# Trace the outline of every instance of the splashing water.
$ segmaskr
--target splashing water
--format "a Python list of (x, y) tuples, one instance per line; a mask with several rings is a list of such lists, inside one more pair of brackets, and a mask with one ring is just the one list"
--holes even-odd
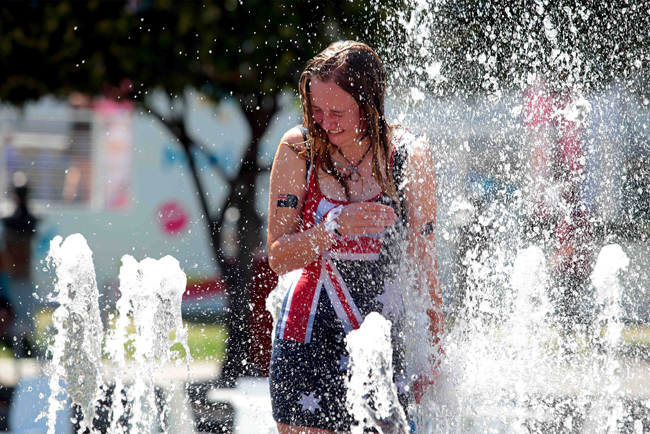
[(594, 432), (618, 432), (618, 422), (626, 417), (622, 403), (625, 393), (621, 379), (625, 374), (624, 370), (619, 361), (611, 357), (606, 357), (618, 349), (623, 329), (621, 308), (622, 290), (619, 280), (621, 272), (627, 271), (630, 260), (619, 245), (609, 245), (604, 247), (599, 254), (594, 272), (591, 278), (596, 294), (596, 308), (598, 312), (596, 320), (596, 332), (601, 331), (594, 340), (601, 345), (602, 351), (600, 355), (601, 374), (604, 381), (601, 395), (594, 405), (596, 411), (592, 412), (591, 417), (587, 422), (587, 428)]
[(541, 249), (533, 246), (519, 252), (510, 271), (510, 285), (502, 302), (498, 322), (491, 316), (467, 317), (458, 322), (445, 338), (446, 356), (443, 361), (439, 380), (434, 391), (422, 405), (411, 409), (411, 418), (418, 423), (418, 433), (486, 432), (562, 432), (573, 429), (583, 432), (596, 433), (616, 432), (618, 425), (627, 417), (623, 409), (623, 397), (634, 396), (624, 383), (627, 372), (616, 357), (617, 342), (620, 338), (620, 314), (621, 292), (617, 277), (627, 264), (627, 258), (618, 245), (604, 247), (592, 278), (597, 292), (605, 289), (606, 295), (599, 299), (599, 314), (590, 332), (577, 333), (573, 336), (564, 336), (554, 322), (548, 292), (546, 265)]
[[(650, 42), (650, 7), (649, 3), (545, 2), (450, 2), (443, 0), (407, 0), (386, 11), (383, 31), (388, 42), (378, 49), (389, 73), (387, 112), (392, 120), (427, 136), (437, 163), (435, 168), (438, 191), (438, 223), (436, 245), (444, 290), (447, 324), (443, 347), (446, 353), (436, 386), (421, 404), (408, 409), (409, 418), (417, 423), (417, 433), (546, 432), (643, 432), (650, 427), (646, 392), (633, 385), (634, 381), (647, 382), (647, 372), (632, 380), (634, 371), (647, 369), (643, 363), (623, 355), (621, 345), (624, 321), (622, 273), (629, 262), (618, 240), (628, 252), (629, 235), (610, 235), (617, 224), (639, 225), (638, 218), (648, 184), (623, 193), (626, 164), (636, 161), (641, 168), (650, 158), (647, 136), (647, 92), (648, 76), (646, 48)], [(433, 350), (418, 347), (424, 327), (411, 317), (402, 328), (414, 354), (425, 358)], [(406, 292), (407, 312), (426, 302), (415, 292)], [(576, 318), (563, 314), (559, 301), (563, 296), (572, 303)], [(562, 254), (572, 259), (574, 268), (562, 269)], [(417, 285), (408, 274), (404, 288)], [(631, 196), (629, 211), (621, 200)], [(614, 24), (620, 21), (630, 25), (624, 29)], [(632, 318), (647, 324), (648, 317)], [(582, 306), (582, 291), (589, 302)]]
[[(625, 381), (626, 369), (617, 357), (622, 333), (620, 275), (629, 262), (618, 245), (604, 247), (591, 275), (591, 288), (595, 294), (594, 319), (582, 328), (566, 331), (555, 320), (550, 258), (555, 247), (544, 221), (528, 229), (523, 224), (539, 208), (567, 208), (567, 197), (587, 181), (587, 165), (600, 165), (603, 174), (617, 172), (617, 125), (594, 124), (598, 116), (605, 117), (610, 101), (593, 102), (592, 93), (642, 87), (647, 62), (648, 20), (630, 18), (648, 16), (646, 3), (613, 10), (596, 2), (530, 2), (499, 8), (499, 2), (405, 1), (400, 10), (389, 11), (382, 29), (395, 35), (383, 54), (392, 76), (389, 89), (395, 119), (427, 135), (438, 162), (435, 168), (439, 185), (439, 223), (437, 240), (439, 252), (459, 239), (464, 239), (459, 261), (465, 271), (459, 282), (447, 283), (447, 298), (459, 298), (458, 311), (448, 316), (450, 324), (443, 343), (446, 353), (435, 388), (420, 405), (408, 408), (409, 418), (417, 423), (417, 433), (496, 432), (614, 432), (627, 419), (634, 419), (634, 432), (642, 432), (647, 422), (625, 412), (621, 401), (630, 394)], [(109, 337), (106, 350), (117, 367), (116, 396), (124, 389), (129, 401), (125, 408), (119, 398), (113, 400), (111, 432), (128, 429), (117, 421), (131, 414), (138, 429), (150, 429), (155, 420), (151, 378), (171, 356), (169, 347), (180, 341), (189, 355), (176, 301), (182, 292), (154, 288), (182, 287), (180, 276), (162, 280), (163, 270), (125, 256), (116, 329)], [(72, 261), (73, 253), (63, 253), (59, 261), (56, 250), (50, 255), (58, 270), (73, 270), (60, 274), (57, 299), (62, 308), (54, 317), (59, 333), (51, 350), (54, 364), (50, 416), (57, 412), (58, 378), (67, 379), (69, 393), (84, 411), (84, 420), (91, 418), (102, 383), (101, 355), (96, 348), (103, 335), (97, 321), (95, 277), (90, 253)], [(390, 341), (383, 332), (361, 340), (366, 348), (351, 335), (350, 350), (357, 368), (350, 381), (350, 406), (357, 419), (380, 427), (386, 419), (403, 430), (403, 419), (390, 388)], [(414, 370), (436, 350), (418, 344), (426, 341), (421, 312), (428, 302), (410, 288), (418, 284), (406, 272), (406, 321), (407, 363)], [(553, 121), (577, 136), (586, 136), (587, 151), (573, 162), (567, 153), (561, 155), (567, 165), (580, 166), (576, 179), (553, 180), (549, 172), (552, 158), (545, 145), (553, 139)], [(135, 383), (127, 387), (124, 375), (127, 365), (124, 344), (132, 341), (138, 366)], [(465, 185), (477, 166), (490, 166), (492, 178)], [(617, 192), (608, 175), (595, 189), (600, 198)], [(602, 162), (593, 160), (600, 135), (608, 153)], [(379, 399), (377, 408), (369, 408), (364, 397), (370, 392)], [(470, 213), (452, 227), (456, 209)], [(613, 213), (606, 203), (597, 203), (602, 214)], [(442, 275), (450, 261), (442, 255)], [(619, 75), (613, 83), (606, 77), (612, 71)], [(126, 332), (133, 317), (136, 333)], [(82, 310), (73, 300), (87, 299)], [(380, 321), (370, 330), (384, 330)], [(176, 339), (169, 339), (169, 331), (176, 329)], [(619, 104), (636, 105), (632, 98)], [(567, 149), (577, 142), (568, 140)]]
[(619, 245), (609, 245), (602, 248), (597, 260), (594, 272), (591, 279), (596, 291), (596, 304), (600, 311), (597, 320), (598, 324), (606, 327), (604, 340), (610, 348), (615, 348), (618, 344), (621, 337), (623, 326), (620, 320), (622, 316), (621, 307), (622, 289), (619, 279), (620, 272), (627, 271), (630, 260)]
[(383, 434), (405, 434), (409, 432), (409, 428), (404, 411), (399, 402), (397, 388), (393, 381), (393, 375), (391, 337), (391, 323), (378, 313), (373, 312), (366, 317), (360, 328), (349, 333), (346, 337), (346, 344), (350, 359), (350, 376), (346, 383), (347, 389), (347, 399), (346, 404), (350, 413), (359, 424), (352, 427), (352, 434), (363, 434), (368, 428), (374, 428)]
[[(116, 368), (112, 378), (115, 382), (110, 415), (110, 433), (138, 432), (147, 433), (159, 424), (165, 432), (169, 432), (165, 422), (165, 413), (169, 413), (169, 407), (175, 393), (168, 394), (165, 411), (159, 414), (156, 403), (154, 379), (164, 365), (174, 360), (181, 364), (179, 353), (170, 349), (177, 343), (184, 347), (188, 369), (192, 359), (187, 342), (187, 330), (182, 321), (181, 310), (182, 296), (186, 288), (186, 277), (177, 260), (170, 256), (157, 260), (147, 258), (139, 263), (130, 255), (122, 257), (123, 264), (120, 270), (120, 298), (117, 304), (115, 327), (106, 337), (106, 353)], [(83, 236), (78, 234), (68, 237), (61, 245), (61, 236), (53, 240), (49, 256), (57, 276), (54, 300), (60, 304), (54, 315), (54, 325), (57, 331), (54, 344), (49, 350), (52, 355), (50, 383), (53, 391), (49, 401), (49, 433), (53, 432), (56, 414), (61, 405), (59, 379), (67, 381), (65, 391), (82, 410), (84, 418), (81, 422), (82, 428), (90, 428), (100, 398), (104, 396), (102, 377), (107, 375), (100, 355), (104, 334), (99, 311), (98, 296), (92, 254)], [(134, 349), (135, 376), (131, 384), (127, 384), (126, 371), (128, 365), (125, 346), (132, 345)], [(189, 419), (181, 422), (180, 426), (193, 423)], [(131, 333), (127, 332), (132, 322), (135, 330)], [(125, 394), (127, 405), (122, 404)]]
[[(130, 341), (135, 349), (134, 358), (137, 367), (133, 384), (126, 393), (133, 406), (133, 419), (139, 431), (143, 432), (154, 424), (156, 415), (155, 388), (153, 380), (161, 368), (172, 359), (171, 347), (176, 343), (181, 343), (187, 355), (186, 360), (188, 364), (192, 361), (187, 343), (187, 331), (182, 322), (181, 311), (182, 296), (186, 287), (186, 277), (180, 268), (178, 261), (169, 255), (157, 261), (148, 257), (139, 263), (131, 256), (127, 255), (122, 258), (123, 264), (120, 270), (120, 287), (121, 297), (117, 304), (118, 312), (118, 327), (107, 345), (109, 353), (113, 355), (118, 366), (124, 368), (124, 343)], [(114, 400), (114, 416), (113, 423), (117, 423), (117, 417), (123, 414), (121, 400)], [(125, 328), (120, 327), (131, 318), (135, 327), (135, 332), (124, 337)], [(169, 339), (172, 331), (176, 333), (175, 339)], [(122, 390), (116, 386), (116, 391), (119, 395)], [(121, 378), (118, 385), (124, 384)]]
[(69, 236), (62, 244), (62, 238), (57, 236), (52, 240), (48, 260), (56, 268), (58, 277), (53, 300), (59, 304), (53, 315), (53, 324), (57, 331), (53, 345), (49, 350), (52, 355), (50, 366), (50, 384), (51, 390), (48, 426), (48, 433), (54, 433), (56, 413), (64, 402), (58, 398), (61, 393), (60, 380), (66, 381), (67, 387), (66, 391), (76, 405), (80, 405), (84, 418), (81, 422), (82, 430), (88, 427), (98, 401), (103, 384), (101, 374), (101, 349), (103, 332), (98, 301), (99, 293), (97, 287), (92, 254), (85, 240), (80, 234)]

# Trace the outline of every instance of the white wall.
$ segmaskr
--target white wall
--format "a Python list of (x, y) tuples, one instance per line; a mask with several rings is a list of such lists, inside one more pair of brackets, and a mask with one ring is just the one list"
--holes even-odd
[[(179, 260), (189, 278), (210, 279), (218, 273), (207, 240), (207, 231), (192, 178), (181, 150), (174, 138), (157, 119), (137, 109), (133, 115), (132, 202), (127, 210), (118, 212), (60, 208), (56, 210), (42, 206), (35, 207), (42, 219), (38, 229), (34, 250), (34, 264), (38, 266), (35, 275), (41, 295), (47, 294), (52, 288), (53, 275), (44, 267), (50, 239), (57, 235), (65, 237), (74, 233), (82, 233), (92, 248), (99, 286), (107, 286), (116, 282), (123, 255), (129, 254), (140, 260), (146, 257), (158, 258), (170, 254)], [(216, 156), (230, 176), (234, 174), (243, 154), (243, 147), (249, 139), (250, 134), (244, 118), (234, 101), (225, 101), (217, 107), (195, 91), (188, 91), (186, 95), (189, 131)], [(282, 134), (297, 122), (298, 107), (294, 94), (286, 94), (282, 99), (282, 109), (272, 123), (262, 145), (262, 161), (270, 164)], [(28, 105), (23, 115), (37, 118), (52, 119), (67, 119), (72, 115), (68, 105), (48, 97), (37, 103)], [(170, 202), (177, 204), (189, 217), (187, 225), (176, 236), (165, 232), (157, 211), (161, 205)], [(215, 209), (222, 205), (227, 195), (226, 186), (216, 171), (204, 159), (202, 174), (211, 204)], [(265, 216), (268, 199), (268, 176), (260, 176), (263, 185), (257, 187), (259, 209)], [(164, 113), (169, 113), (169, 105), (163, 94), (152, 97), (153, 105)], [(18, 116), (14, 108), (0, 108), (0, 120)]]

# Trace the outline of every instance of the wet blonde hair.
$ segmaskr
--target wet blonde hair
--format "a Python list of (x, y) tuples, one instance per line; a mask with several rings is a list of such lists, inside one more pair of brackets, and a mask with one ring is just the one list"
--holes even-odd
[(386, 73), (381, 61), (375, 52), (367, 44), (351, 41), (340, 41), (332, 44), (308, 62), (299, 82), (299, 91), (303, 109), (303, 125), (307, 130), (309, 145), (301, 153), (303, 157), (311, 160), (312, 167), (320, 167), (325, 172), (332, 175), (341, 185), (349, 200), (349, 191), (346, 183), (333, 163), (330, 142), (326, 132), (314, 121), (310, 95), (310, 84), (312, 79), (324, 82), (333, 82), (354, 98), (360, 109), (362, 123), (367, 129), (366, 134), (370, 139), (372, 151), (372, 174), (382, 190), (399, 203), (390, 164), (391, 153), (390, 148), (389, 128), (384, 115), (384, 106)]

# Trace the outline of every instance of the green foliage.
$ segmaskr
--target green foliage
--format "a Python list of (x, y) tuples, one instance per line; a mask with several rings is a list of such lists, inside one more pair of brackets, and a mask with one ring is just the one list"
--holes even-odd
[[(226, 326), (222, 324), (202, 323), (185, 321), (188, 330), (188, 344), (192, 357), (198, 361), (223, 361), (225, 357), (226, 343), (228, 334)], [(38, 354), (44, 355), (48, 347), (53, 344), (54, 335), (55, 331), (52, 324), (52, 316), (54, 309), (45, 308), (37, 310), (35, 317), (35, 346)], [(0, 359), (12, 357), (13, 353), (6, 343), (0, 341)], [(132, 360), (135, 350), (131, 341), (125, 347), (127, 359)], [(178, 343), (170, 347), (174, 351), (178, 351), (178, 357), (185, 358), (185, 351), (182, 345)], [(131, 324), (127, 333), (134, 333), (135, 329)], [(169, 336), (172, 340), (175, 336), (175, 331)], [(105, 358), (109, 357), (104, 353)]]
[[(227, 328), (220, 324), (202, 324), (190, 322), (186, 322), (188, 329), (188, 346), (194, 360), (217, 361), (222, 362), (225, 358), (227, 335)], [(172, 350), (178, 351), (178, 357), (185, 358), (185, 351), (181, 344), (175, 344), (172, 348)]]
[(176, 2), (172, 1), (6, 2), (0, 5), (0, 63), (4, 76), (0, 84), (0, 100), (18, 104), (50, 93), (64, 96), (76, 91), (92, 94), (110, 93), (114, 96), (140, 98), (149, 90), (162, 87), (168, 94), (179, 94), (188, 86), (194, 86), (217, 100), (229, 94), (245, 99), (249, 107), (255, 108), (264, 96), (273, 96), (286, 87), (294, 85), (305, 61), (321, 50), (334, 39), (359, 37), (355, 23), (365, 20), (369, 14), (362, 2), (305, 1), (297, 2), (247, 0), (243, 2), (233, 1)]

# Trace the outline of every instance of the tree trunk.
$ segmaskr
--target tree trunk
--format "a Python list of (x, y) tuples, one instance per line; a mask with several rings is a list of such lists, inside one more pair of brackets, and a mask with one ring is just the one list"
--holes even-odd
[[(272, 103), (252, 111), (241, 102), (241, 107), (246, 116), (252, 133), (239, 174), (233, 179), (227, 180), (230, 187), (229, 198), (216, 215), (212, 212), (196, 163), (194, 152), (201, 151), (187, 132), (184, 117), (169, 120), (162, 117), (149, 107), (146, 108), (153, 114), (178, 138), (187, 158), (202, 209), (207, 221), (210, 242), (216, 264), (221, 270), (227, 285), (229, 308), (226, 313), (226, 325), (228, 329), (228, 338), (226, 355), (219, 382), (222, 386), (233, 387), (237, 378), (246, 375), (254, 375), (258, 374), (249, 361), (251, 301), (250, 289), (253, 281), (256, 262), (256, 254), (262, 246), (261, 230), (263, 223), (257, 213), (255, 205), (255, 187), (260, 168), (257, 162), (260, 142), (278, 108), (275, 97)], [(235, 260), (227, 258), (222, 249), (220, 235), (226, 210), (231, 207), (236, 207), (240, 214), (237, 226), (239, 246)], [(257, 95), (257, 100), (261, 101), (261, 95)]]
[(250, 362), (250, 320), (252, 307), (251, 300), (251, 291), (257, 259), (256, 255), (262, 246), (262, 231), (263, 224), (256, 210), (255, 203), (255, 187), (260, 168), (257, 162), (260, 142), (272, 117), (278, 111), (275, 99), (272, 105), (258, 110), (248, 110), (242, 103), (242, 109), (245, 114), (251, 129), (251, 140), (243, 161), (239, 175), (231, 185), (231, 193), (227, 206), (236, 206), (241, 215), (237, 223), (239, 239), (239, 248), (235, 263), (230, 265), (225, 273), (228, 289), (230, 308), (228, 314), (229, 337), (226, 358), (221, 375), (221, 381), (224, 386), (233, 386), (237, 378), (244, 375), (257, 375), (256, 369)]

